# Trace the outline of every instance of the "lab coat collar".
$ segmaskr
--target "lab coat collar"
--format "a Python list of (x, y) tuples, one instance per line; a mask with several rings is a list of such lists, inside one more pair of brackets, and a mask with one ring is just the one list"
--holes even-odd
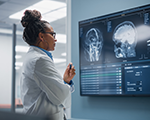
[(32, 47), (36, 47), (42, 50), (43, 51), (53, 60), (53, 58), (52, 53), (39, 47), (35, 46)]

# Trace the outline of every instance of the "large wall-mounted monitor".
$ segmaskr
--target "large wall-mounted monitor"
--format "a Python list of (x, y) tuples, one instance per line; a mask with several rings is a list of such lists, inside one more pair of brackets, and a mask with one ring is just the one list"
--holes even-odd
[(150, 96), (150, 5), (146, 5), (139, 7), (135, 8), (126, 10), (111, 14), (79, 21), (79, 47), (80, 69), (80, 94), (83, 96), (97, 95), (110, 96)]

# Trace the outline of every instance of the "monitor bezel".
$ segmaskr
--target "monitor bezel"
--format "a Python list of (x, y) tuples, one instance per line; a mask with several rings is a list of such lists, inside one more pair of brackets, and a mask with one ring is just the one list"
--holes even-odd
[[(129, 9), (124, 10), (117, 12), (112, 13), (100, 16), (87, 19), (79, 21), (78, 24), (78, 35), (80, 35), (80, 29), (79, 31), (81, 24), (89, 23), (93, 21), (102, 20), (106, 19), (107, 17), (108, 21), (110, 17), (112, 19), (113, 17), (117, 18), (115, 17), (120, 16), (118, 17), (123, 16), (133, 13), (131, 14), (134, 14), (138, 12), (142, 12), (142, 11), (144, 12), (148, 10), (150, 10), (150, 4), (146, 4), (148, 5), (144, 5), (142, 6), (136, 7)], [(80, 53), (81, 55), (80, 50), (80, 36), (78, 36), (79, 43), (78, 41), (79, 47), (79, 79), (80, 83), (79, 81), (80, 85), (79, 84), (80, 88), (80, 96), (100, 96), (104, 97), (108, 96), (112, 97), (110, 96), (123, 97), (149, 97), (150, 95), (150, 94), (82, 94), (81, 89), (81, 62), (80, 55), (81, 57)]]

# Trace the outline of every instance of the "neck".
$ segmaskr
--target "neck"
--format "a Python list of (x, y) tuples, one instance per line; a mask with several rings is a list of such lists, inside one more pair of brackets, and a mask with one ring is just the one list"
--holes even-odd
[(42, 49), (47, 50), (46, 45), (43, 41), (39, 41), (35, 46), (42, 48)]

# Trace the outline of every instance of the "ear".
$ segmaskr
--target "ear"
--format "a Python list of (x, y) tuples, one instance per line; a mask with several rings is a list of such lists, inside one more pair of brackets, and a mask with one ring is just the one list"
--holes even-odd
[(43, 41), (44, 40), (43, 37), (44, 39), (43, 33), (40, 32), (39, 35), (38, 35), (40, 40)]

